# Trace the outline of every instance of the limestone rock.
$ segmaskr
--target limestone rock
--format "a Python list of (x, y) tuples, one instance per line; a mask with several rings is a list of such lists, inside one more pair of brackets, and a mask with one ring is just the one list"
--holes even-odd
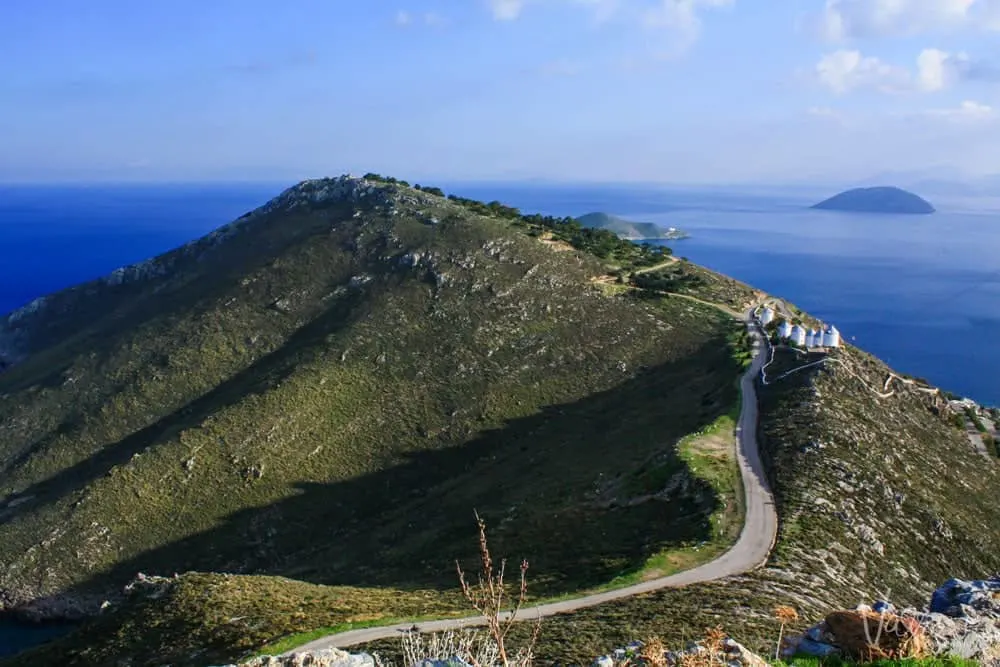
[(963, 607), (969, 607), (981, 613), (987, 613), (1000, 617), (1000, 579), (978, 580), (969, 581), (953, 578), (947, 581), (935, 590), (932, 596), (930, 604), (930, 612), (944, 614), (954, 617), (962, 617), (967, 614)]
[(229, 665), (225, 667), (375, 667), (375, 662), (373, 657), (367, 653), (353, 654), (334, 648), (313, 652), (305, 652), (282, 656), (263, 656), (252, 659), (239, 665)]

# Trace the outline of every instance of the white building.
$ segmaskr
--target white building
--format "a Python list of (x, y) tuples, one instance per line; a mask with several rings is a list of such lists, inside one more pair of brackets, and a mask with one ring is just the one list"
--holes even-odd
[(766, 325), (773, 321), (775, 316), (775, 311), (769, 307), (764, 306), (760, 312), (759, 317), (761, 324)]
[(806, 331), (801, 325), (795, 325), (792, 329), (790, 336), (790, 340), (797, 345), (804, 346), (806, 342)]
[(786, 320), (779, 325), (778, 330), (778, 335), (782, 338), (788, 338), (791, 336), (793, 327), (792, 327), (791, 323)]
[(822, 345), (822, 333), (814, 329), (810, 329), (807, 333), (805, 339), (805, 346), (808, 348), (818, 347)]
[(829, 325), (822, 336), (823, 346), (836, 348), (840, 346), (841, 340), (840, 332), (833, 325)]

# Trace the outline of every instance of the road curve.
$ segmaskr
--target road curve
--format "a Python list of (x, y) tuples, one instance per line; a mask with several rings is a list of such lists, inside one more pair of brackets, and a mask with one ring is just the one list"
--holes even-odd
[[(726, 552), (714, 560), (689, 570), (622, 588), (540, 605), (522, 610), (519, 618), (528, 620), (577, 610), (599, 604), (661, 589), (717, 580), (756, 569), (765, 563), (776, 539), (778, 521), (773, 499), (760, 456), (757, 438), (758, 406), (755, 383), (765, 359), (763, 338), (753, 318), (753, 309), (749, 309), (743, 316), (753, 340), (753, 356), (751, 364), (741, 379), (741, 410), (737, 427), (738, 459), (745, 495), (745, 522), (737, 542)], [(395, 625), (354, 630), (326, 636), (298, 647), (285, 655), (334, 647), (342, 648), (395, 636), (411, 628), (412, 622)], [(482, 617), (420, 622), (420, 632), (438, 632), (483, 624)]]

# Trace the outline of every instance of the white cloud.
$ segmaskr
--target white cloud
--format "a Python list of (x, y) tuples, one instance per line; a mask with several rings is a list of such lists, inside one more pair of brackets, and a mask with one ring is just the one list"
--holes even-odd
[(589, 12), (597, 23), (620, 18), (623, 22), (667, 33), (673, 38), (672, 51), (683, 50), (697, 39), (702, 28), (701, 12), (706, 9), (719, 8), (733, 5), (736, 0), (489, 0), (489, 6), (494, 19), (500, 21), (513, 21), (519, 18), (530, 5), (559, 4), (578, 7)]
[(396, 24), (400, 26), (404, 26), (409, 25), (412, 21), (412, 17), (408, 12), (403, 10), (399, 10), (396, 14), (394, 19)]
[(494, 19), (502, 21), (509, 21), (517, 19), (520, 16), (525, 4), (525, 0), (490, 0), (490, 5)]
[(917, 58), (917, 79), (919, 87), (926, 91), (936, 91), (945, 88), (953, 80), (955, 69), (953, 65), (954, 56), (941, 50), (932, 48), (923, 50)]
[(891, 64), (873, 56), (863, 56), (859, 50), (843, 49), (824, 55), (815, 67), (814, 79), (837, 94), (843, 94), (855, 90), (873, 90), (881, 92), (919, 92), (932, 93), (946, 89), (959, 82), (976, 81), (1000, 81), (1000, 69), (988, 63), (972, 59), (965, 53), (953, 53), (933, 48), (921, 50), (917, 57), (915, 70)]
[(910, 73), (905, 69), (887, 63), (875, 57), (866, 57), (856, 50), (839, 50), (823, 56), (815, 67), (815, 76), (820, 83), (837, 94), (843, 94), (855, 90), (874, 90), (880, 92), (901, 92), (909, 87), (911, 79)]
[(976, 27), (1000, 29), (1000, 0), (826, 0), (825, 7), (815, 19), (820, 34), (828, 40), (837, 41), (859, 38), (910, 35)]
[(995, 109), (988, 105), (969, 100), (965, 100), (958, 107), (928, 110), (925, 115), (933, 117), (937, 117), (960, 122), (979, 122), (996, 120), (998, 115)]
[(702, 23), (699, 13), (702, 9), (731, 6), (734, 0), (660, 0), (656, 5), (648, 8), (643, 12), (642, 19), (643, 25), (649, 28), (670, 30), (676, 37), (678, 42), (676, 48), (683, 50), (692, 44), (700, 35)]

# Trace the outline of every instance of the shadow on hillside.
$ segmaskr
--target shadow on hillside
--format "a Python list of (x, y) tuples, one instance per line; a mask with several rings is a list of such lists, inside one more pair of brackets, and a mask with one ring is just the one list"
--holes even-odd
[[(197, 427), (213, 414), (254, 394), (262, 394), (294, 372), (295, 365), (322, 348), (327, 337), (352, 323), (363, 310), (361, 292), (353, 292), (350, 299), (345, 299), (293, 333), (281, 347), (260, 359), (205, 394), (145, 427), (112, 444), (107, 445), (84, 460), (24, 489), (17, 497), (24, 500), (18, 506), (18, 512), (28, 511), (35, 506), (51, 502), (82, 489), (95, 480), (106, 475), (116, 466), (126, 464), (132, 457), (158, 442), (165, 440), (188, 428)], [(47, 437), (24, 450), (7, 467), (12, 468), (21, 464), (50, 443)], [(74, 426), (63, 424), (55, 432), (70, 435)], [(11, 518), (0, 512), (0, 525)]]
[[(708, 484), (692, 476), (673, 450), (677, 439), (711, 423), (738, 399), (733, 379), (737, 371), (722, 340), (712, 340), (686, 359), (650, 369), (614, 388), (570, 404), (556, 405), (461, 442), (430, 450), (406, 453), (398, 463), (372, 474), (330, 484), (297, 484), (297, 494), (272, 504), (231, 514), (218, 527), (143, 554), (79, 586), (77, 593), (127, 582), (139, 572), (167, 575), (192, 570), (281, 575), (321, 584), (395, 587), (404, 589), (455, 588), (454, 559), (475, 561), (476, 541), (473, 507), (487, 518), (494, 555), (530, 558), (533, 594), (550, 595), (603, 583), (641, 568), (650, 556), (668, 547), (701, 542), (712, 535), (708, 518), (718, 503)], [(669, 500), (650, 500), (629, 506), (606, 504), (636, 478), (655, 469), (683, 482)]]

